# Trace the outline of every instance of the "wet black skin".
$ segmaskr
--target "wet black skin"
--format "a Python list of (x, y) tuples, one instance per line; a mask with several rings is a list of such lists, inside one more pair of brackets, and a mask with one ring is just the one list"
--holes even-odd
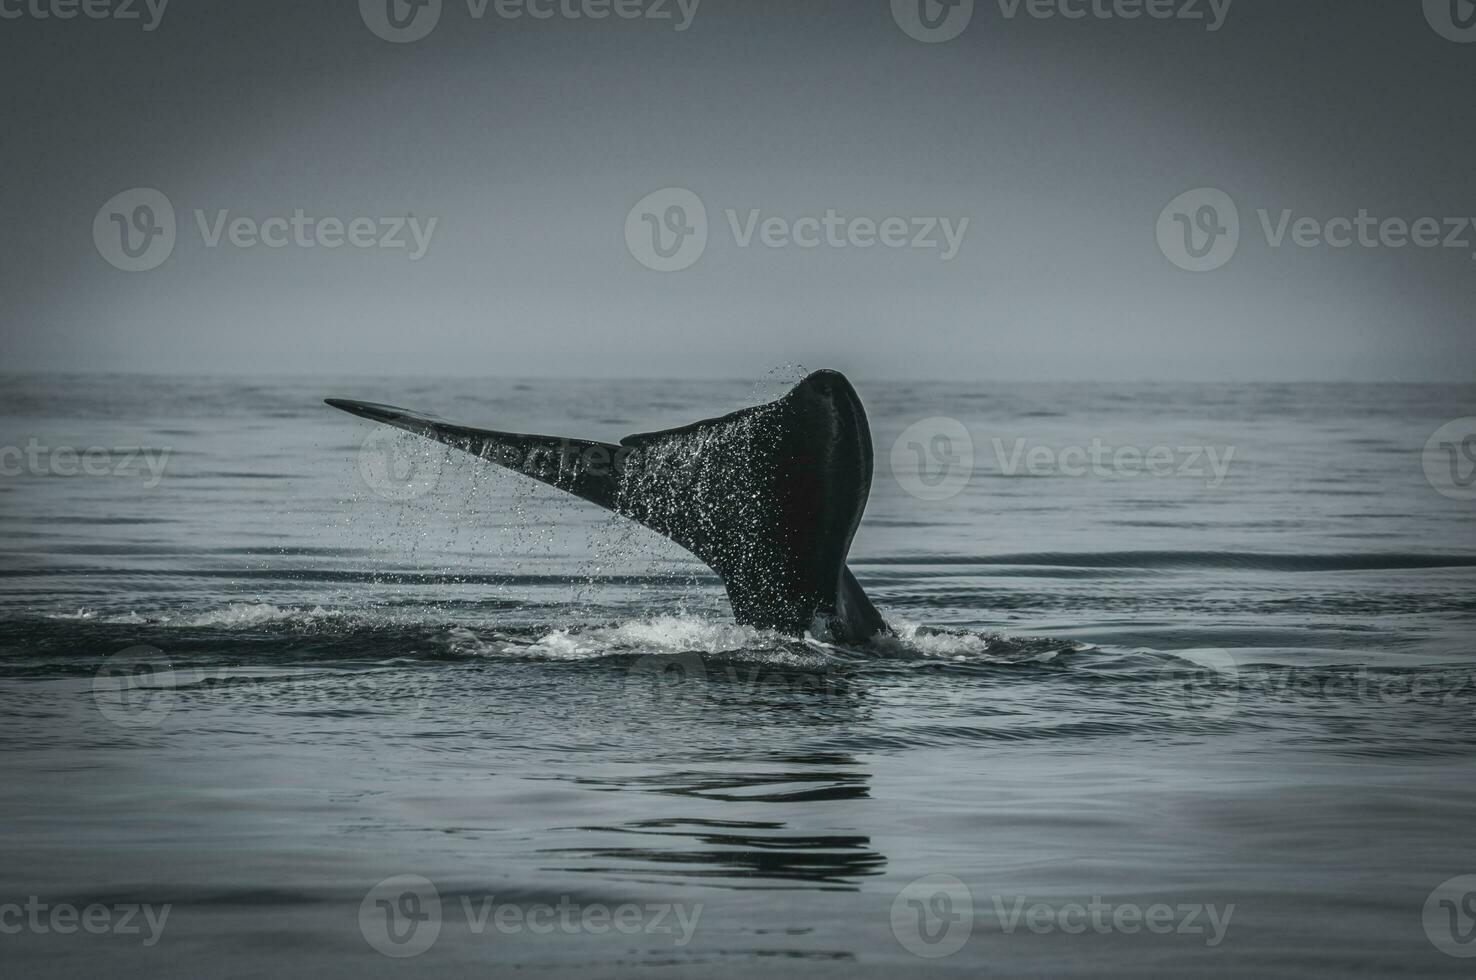
[(723, 580), (737, 622), (796, 635), (818, 627), (840, 642), (861, 642), (890, 631), (845, 564), (869, 494), (873, 465), (871, 436), (864, 409), (850, 382), (837, 371), (818, 371), (774, 402), (674, 429), (625, 437), (619, 445), (470, 428), (384, 405), (337, 399), (326, 403), (352, 414), (405, 429), (512, 469), (628, 517), (674, 540), (709, 565)]

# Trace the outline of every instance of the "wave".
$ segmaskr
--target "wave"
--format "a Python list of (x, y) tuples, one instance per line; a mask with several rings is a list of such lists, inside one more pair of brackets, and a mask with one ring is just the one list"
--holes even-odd
[(46, 646), (56, 648), (83, 637), (66, 635), (69, 624), (90, 631), (86, 647), (95, 649), (97, 629), (111, 627), (143, 628), (126, 631), (133, 640), (169, 649), (207, 639), (217, 650), (234, 635), (247, 647), (261, 636), (299, 635), (321, 641), (338, 639), (366, 656), (429, 646), (439, 655), (458, 659), (508, 657), (562, 661), (591, 660), (606, 657), (696, 654), (704, 656), (799, 664), (920, 660), (985, 663), (1048, 662), (1063, 654), (1092, 648), (1076, 641), (932, 627), (893, 618), (894, 633), (858, 646), (837, 645), (824, 636), (796, 637), (687, 611), (590, 623), (475, 627), (443, 608), (419, 606), (395, 608), (349, 609), (318, 605), (293, 607), (263, 602), (231, 604), (195, 612), (143, 611), (102, 612), (90, 609), (48, 615), (37, 621), (4, 624), (8, 632), (24, 628), (37, 641), (52, 627)]

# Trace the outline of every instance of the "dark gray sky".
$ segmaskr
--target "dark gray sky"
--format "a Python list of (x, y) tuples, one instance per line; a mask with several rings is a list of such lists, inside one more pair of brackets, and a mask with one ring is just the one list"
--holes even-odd
[[(171, 0), (152, 32), (141, 21), (37, 18), (54, 0), (0, 0), (0, 63), (4, 216), (0, 231), (0, 322), (6, 368), (152, 371), (755, 376), (786, 361), (880, 377), (1015, 379), (1298, 379), (1471, 380), (1476, 362), (1476, 230), (1455, 248), (1270, 246), (1257, 211), (1316, 218), (1475, 218), (1476, 47), (1439, 34), (1420, 0), (1234, 0), (1215, 32), (1203, 20), (1098, 18), (1087, 0), (1064, 0), (1087, 17), (1041, 19), (1005, 0), (978, 0), (966, 30), (946, 43), (921, 43), (900, 27), (889, 0), (702, 0), (685, 31), (676, 0), (666, 0), (673, 19), (566, 18), (551, 0), (552, 18), (474, 16), (467, 0), (445, 0), (434, 30), (418, 41), (391, 44), (371, 31), (356, 0)], [(970, 220), (955, 258), (933, 249), (740, 246), (725, 211), (759, 218), (882, 218)], [(315, 218), (402, 218), (437, 221), (422, 259), (405, 249), (208, 246), (197, 219), (290, 217), (298, 209)], [(667, 274), (646, 268), (626, 245), (626, 216), (647, 194), (670, 186), (694, 191), (708, 212), (709, 242), (693, 266)], [(1159, 215), (1182, 191), (1220, 189), (1238, 208), (1242, 239), (1228, 265), (1199, 274), (1177, 268), (1158, 246)], [(94, 220), (113, 196), (139, 186), (162, 191), (178, 217), (174, 250), (151, 272), (119, 272), (94, 243)]]

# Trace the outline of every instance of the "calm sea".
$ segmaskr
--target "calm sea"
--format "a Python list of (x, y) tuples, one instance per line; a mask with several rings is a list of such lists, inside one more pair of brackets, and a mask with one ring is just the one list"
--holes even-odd
[(860, 650), (733, 626), (715, 578), (676, 547), (547, 487), (323, 407), (327, 395), (397, 403), (476, 425), (605, 439), (705, 418), (781, 394), (792, 374), (757, 383), (7, 376), (0, 390), (0, 955), (9, 976), (43, 976), (880, 976), (1470, 976), (1476, 944), (1476, 780), (1476, 506), (1458, 480), (1468, 462), (1425, 452), (1432, 432), (1476, 412), (1476, 387), (857, 383), (877, 440), (877, 477), (850, 565), (899, 636)]

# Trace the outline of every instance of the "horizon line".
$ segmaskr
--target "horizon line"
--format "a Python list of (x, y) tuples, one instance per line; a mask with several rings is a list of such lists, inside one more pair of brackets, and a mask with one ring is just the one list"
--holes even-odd
[[(766, 373), (747, 375), (689, 373), (653, 374), (611, 374), (491, 373), (413, 370), (390, 372), (361, 370), (337, 371), (319, 369), (223, 371), (199, 370), (182, 371), (132, 368), (40, 367), (0, 369), (0, 377), (89, 376), (126, 376), (160, 378), (229, 379), (262, 378), (360, 378), (378, 380), (398, 378), (474, 379), (520, 381), (528, 380), (571, 381), (695, 381), (749, 383), (766, 380)], [(1128, 385), (1380, 385), (1462, 387), (1476, 386), (1476, 381), (1396, 378), (1341, 378), (1331, 379), (1257, 377), (1228, 378), (1184, 377), (1095, 378), (1075, 376), (1031, 377), (969, 377), (926, 375), (876, 375), (856, 371), (847, 375), (875, 383), (1018, 384), (1048, 385), (1069, 384)]]

